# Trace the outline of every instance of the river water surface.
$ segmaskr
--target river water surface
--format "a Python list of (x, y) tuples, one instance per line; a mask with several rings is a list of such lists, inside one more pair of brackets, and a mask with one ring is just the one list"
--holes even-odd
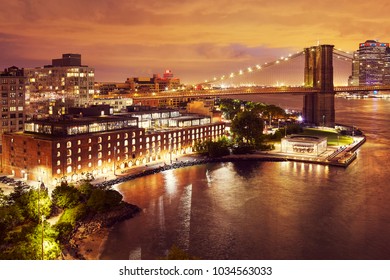
[[(336, 122), (357, 126), (367, 135), (367, 141), (358, 151), (358, 158), (347, 169), (305, 163), (277, 162), (216, 163), (171, 170), (123, 183), (117, 187), (127, 201), (144, 209), (143, 214), (116, 225), (111, 231), (102, 254), (101, 259), (156, 259), (164, 256), (171, 246), (175, 245), (202, 259), (346, 259), (390, 259), (390, 179), (389, 175), (390, 155), (390, 100), (372, 99), (349, 100), (336, 98)], [(302, 101), (289, 98), (273, 100), (271, 96), (267, 101), (285, 108), (300, 109)]]

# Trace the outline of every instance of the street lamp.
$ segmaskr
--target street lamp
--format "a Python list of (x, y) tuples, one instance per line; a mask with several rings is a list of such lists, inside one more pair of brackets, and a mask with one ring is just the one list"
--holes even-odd
[(44, 260), (44, 215), (42, 210), (41, 212), (40, 203), (40, 195), (41, 189), (44, 190), (45, 190), (45, 186), (43, 182), (38, 182), (38, 225), (41, 221), (41, 259)]

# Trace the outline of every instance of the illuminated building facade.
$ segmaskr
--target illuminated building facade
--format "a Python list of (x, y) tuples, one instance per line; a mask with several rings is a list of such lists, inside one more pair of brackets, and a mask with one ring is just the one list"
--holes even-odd
[(182, 127), (178, 126), (157, 130), (147, 130), (138, 126), (138, 118), (127, 115), (102, 115), (89, 117), (81, 116), (72, 118), (65, 116), (56, 119), (34, 120), (26, 122), (24, 132), (3, 134), (3, 172), (21, 178), (35, 180), (42, 180), (46, 183), (55, 183), (61, 180), (73, 181), (82, 178), (88, 173), (95, 175), (114, 174), (121, 174), (125, 169), (160, 160), (168, 161), (174, 156), (192, 152), (192, 148), (197, 141), (203, 141), (207, 139), (219, 139), (224, 133), (225, 125), (221, 123), (207, 123)]
[(146, 77), (138, 77), (128, 78), (125, 82), (129, 84), (131, 91), (144, 92), (151, 92), (155, 91), (158, 92), (168, 90), (172, 90), (179, 89), (181, 85), (179, 78), (175, 78), (171, 70), (166, 70), (161, 78), (158, 74), (154, 74), (152, 78)]
[(304, 154), (313, 156), (317, 156), (326, 151), (327, 149), (327, 138), (325, 137), (314, 136), (304, 135), (291, 135), (281, 139), (281, 150), (283, 153), (300, 154)]
[(1, 130), (1, 134), (8, 132), (14, 132), (23, 130), (24, 118), (25, 99), (25, 95), (28, 90), (27, 80), (24, 73), (24, 70), (14, 66), (4, 70), (3, 72), (0, 72), (1, 100), (1, 120), (0, 124)]
[(390, 64), (389, 66), (390, 54), (389, 43), (382, 43), (375, 40), (368, 40), (365, 42), (359, 44), (359, 49), (354, 56), (353, 68), (352, 73), (353, 74), (350, 80), (356, 82), (358, 76), (359, 85), (375, 85), (390, 84)]
[(127, 110), (125, 109), (129, 106), (133, 105), (133, 99), (131, 98), (122, 98), (116, 97), (118, 98), (95, 98), (92, 102), (93, 105), (108, 105), (113, 108), (113, 112), (117, 113), (118, 112), (122, 112)]
[(104, 98), (106, 96), (116, 94), (118, 95), (129, 94), (131, 91), (130, 85), (127, 83), (111, 83), (95, 82), (95, 95), (99, 96)]
[(63, 54), (62, 58), (52, 60), (52, 65), (48, 65), (41, 67), (25, 69), (25, 73), (28, 78), (31, 96), (31, 101), (50, 98), (63, 97), (74, 99), (76, 106), (84, 106), (91, 103), (94, 93), (94, 68), (89, 67), (81, 64), (81, 54)]

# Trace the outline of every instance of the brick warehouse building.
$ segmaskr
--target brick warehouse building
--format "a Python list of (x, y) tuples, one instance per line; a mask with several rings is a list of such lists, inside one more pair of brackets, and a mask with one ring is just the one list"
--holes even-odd
[(192, 152), (192, 148), (195, 142), (211, 139), (215, 140), (224, 135), (225, 123), (208, 123), (195, 126), (184, 126), (179, 123), (177, 127), (170, 127), (158, 130), (147, 130), (138, 126), (138, 119), (129, 115), (100, 115), (102, 116), (75, 117), (63, 116), (59, 118), (32, 120), (25, 123), (23, 132), (9, 133), (3, 134), (3, 172), (22, 179), (35, 180), (55, 184), (60, 180), (76, 181), (89, 173), (96, 175), (110, 174), (114, 173), (118, 174), (127, 168), (159, 160), (169, 161), (173, 156)]

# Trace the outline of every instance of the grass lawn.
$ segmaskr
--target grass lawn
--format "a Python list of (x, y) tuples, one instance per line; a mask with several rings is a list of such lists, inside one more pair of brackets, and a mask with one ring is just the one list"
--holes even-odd
[(318, 129), (312, 128), (306, 128), (302, 134), (305, 135), (311, 135), (318, 136), (327, 137), (327, 142), (329, 146), (339, 146), (348, 145), (352, 143), (353, 143), (353, 141), (352, 137), (348, 136), (340, 135), (335, 131)]

